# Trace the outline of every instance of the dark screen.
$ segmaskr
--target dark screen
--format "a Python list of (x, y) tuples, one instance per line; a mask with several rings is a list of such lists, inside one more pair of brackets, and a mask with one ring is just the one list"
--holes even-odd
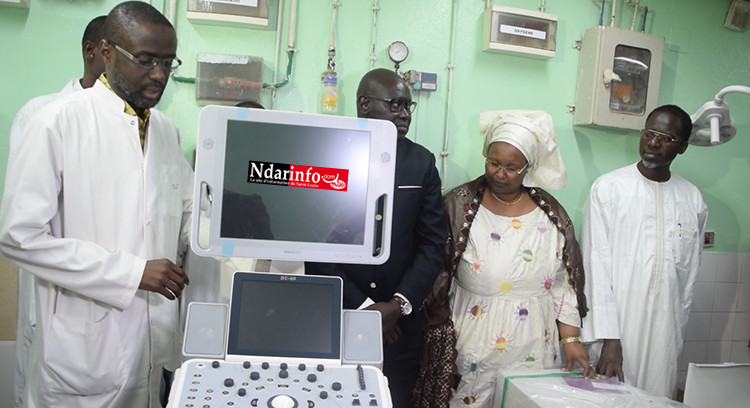
[(235, 287), (233, 293), (228, 354), (237, 354), (262, 356), (336, 358), (340, 357), (340, 282), (336, 279), (322, 279), (319, 283), (309, 282), (309, 277), (291, 276), (289, 280), (281, 280), (279, 275), (267, 274), (268, 280), (235, 280)]

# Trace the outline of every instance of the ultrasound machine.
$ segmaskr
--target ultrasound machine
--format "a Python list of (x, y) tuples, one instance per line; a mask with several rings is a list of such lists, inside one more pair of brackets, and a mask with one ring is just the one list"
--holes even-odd
[(168, 399), (167, 408), (266, 407), (271, 408), (353, 407), (392, 407), (387, 380), (381, 371), (383, 361), (381, 317), (378, 311), (342, 309), (343, 285), (340, 277), (303, 275), (303, 261), (384, 264), (389, 255), (396, 140), (396, 129), (390, 121), (218, 106), (206, 106), (200, 113), (197, 143), (192, 248), (200, 256), (249, 257), (284, 262), (289, 273), (239, 271), (234, 273), (229, 304), (196, 302), (189, 304), (183, 343), (183, 364), (175, 373)]

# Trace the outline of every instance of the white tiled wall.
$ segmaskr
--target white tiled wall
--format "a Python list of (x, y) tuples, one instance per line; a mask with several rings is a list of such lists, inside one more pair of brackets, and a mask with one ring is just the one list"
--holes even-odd
[(696, 284), (694, 289), (693, 304), (686, 331), (684, 347), (680, 360), (679, 388), (684, 389), (688, 363), (720, 363), (725, 362), (750, 363), (750, 349), (748, 345), (750, 338), (750, 254), (724, 254), (703, 252)]

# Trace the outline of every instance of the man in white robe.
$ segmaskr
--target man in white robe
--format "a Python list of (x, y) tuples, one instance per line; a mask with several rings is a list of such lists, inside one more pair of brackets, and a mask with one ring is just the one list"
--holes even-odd
[(640, 141), (640, 162), (603, 175), (594, 182), (584, 210), (581, 243), (586, 273), (585, 293), (589, 300), (590, 312), (583, 322), (582, 335), (584, 342), (598, 341), (601, 351), (596, 367), (598, 373), (619, 378), (654, 395), (674, 398), (678, 363), (692, 300), (693, 288), (699, 264), (707, 215), (707, 208), (698, 189), (688, 181), (670, 171), (670, 164), (675, 157), (685, 151), (692, 126), (690, 118), (683, 110), (673, 105), (656, 108), (648, 117)]
[(180, 61), (175, 57), (177, 40), (173, 26), (159, 11), (143, 1), (121, 2), (107, 15), (103, 38), (99, 45), (107, 70), (92, 87), (47, 105), (36, 115), (20, 139), (0, 209), (0, 252), (35, 277), (37, 327), (33, 335), (24, 398), (25, 407), (160, 407), (159, 394), (162, 368), (173, 370), (180, 364), (179, 305), (176, 300), (190, 280), (177, 263), (187, 247), (192, 203), (192, 172), (180, 146), (178, 132), (171, 120), (153, 108), (161, 98), (171, 71)]
[[(106, 16), (100, 16), (91, 20), (85, 28), (81, 45), (84, 68), (84, 72), (82, 78), (72, 78), (59, 92), (35, 97), (24, 104), (15, 117), (9, 133), (9, 154), (6, 168), (10, 168), (24, 131), (36, 113), (43, 107), (48, 104), (61, 99), (77, 91), (90, 88), (105, 69), (103, 60), (99, 52), (99, 43), (102, 38), (103, 28)], [(14, 372), (14, 407), (19, 408), (23, 407), (23, 391), (25, 384), (25, 374), (27, 370), (31, 341), (36, 324), (35, 309), (35, 294), (33, 288), (33, 275), (18, 268), (18, 299), (17, 334), (15, 347), (16, 357)], [(10, 180), (15, 174), (6, 171), (6, 190)]]

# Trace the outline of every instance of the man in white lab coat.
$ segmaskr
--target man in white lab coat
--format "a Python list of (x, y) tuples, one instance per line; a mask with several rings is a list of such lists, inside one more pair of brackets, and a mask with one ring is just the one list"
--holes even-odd
[(621, 380), (659, 396), (674, 397), (677, 375), (677, 366), (692, 301), (693, 288), (699, 263), (708, 210), (698, 188), (670, 170), (670, 164), (677, 155), (684, 153), (692, 127), (690, 116), (677, 106), (665, 105), (651, 112), (641, 133), (639, 162), (603, 175), (594, 182), (585, 207), (581, 241), (587, 279), (585, 292), (590, 304), (589, 314), (583, 321), (582, 338), (586, 341), (596, 341), (602, 349), (596, 367), (598, 373), (617, 377)]
[(143, 1), (121, 3), (108, 14), (100, 49), (107, 70), (92, 87), (45, 106), (30, 123), (19, 142), (0, 209), (0, 251), (20, 267), (35, 275), (37, 329), (33, 337), (25, 395), (26, 407), (158, 407), (161, 368), (174, 369), (179, 365), (179, 306), (177, 301), (189, 279), (177, 264), (187, 246), (191, 206), (192, 172), (180, 148), (177, 129), (167, 117), (152, 108), (159, 102), (171, 70), (179, 64), (176, 54), (177, 42), (174, 28), (159, 11)]
[[(98, 16), (89, 22), (84, 31), (81, 46), (84, 65), (83, 77), (71, 79), (59, 92), (35, 97), (22, 106), (15, 117), (9, 133), (9, 151), (7, 168), (11, 167), (10, 163), (13, 159), (24, 131), (34, 116), (44, 105), (65, 97), (73, 92), (90, 88), (105, 69), (104, 63), (99, 50), (99, 44), (102, 38), (103, 28), (106, 16)], [(33, 287), (33, 275), (19, 268), (18, 273), (18, 308), (15, 369), (14, 374), (14, 407), (19, 408), (23, 406), (23, 392), (32, 336), (36, 325), (35, 308), (35, 293)], [(6, 186), (14, 174), (6, 172)]]

